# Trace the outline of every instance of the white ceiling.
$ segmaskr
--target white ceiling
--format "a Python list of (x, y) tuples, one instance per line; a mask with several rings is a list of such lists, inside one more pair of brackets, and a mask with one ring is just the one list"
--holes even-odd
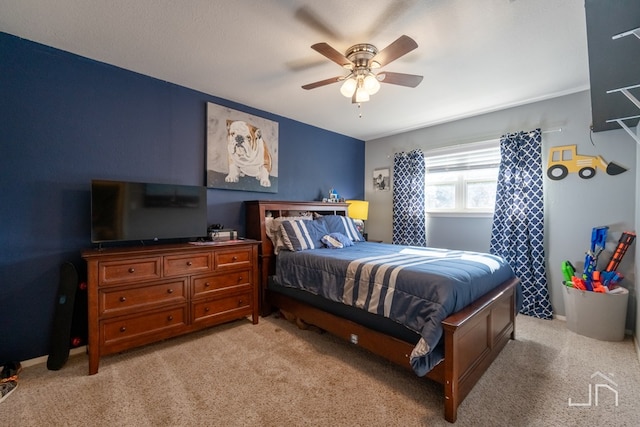
[[(272, 113), (364, 140), (369, 140), (435, 124), (588, 89), (589, 79), (584, 0), (188, 0), (0, 0), (0, 31), (8, 33)], [(359, 118), (358, 108), (339, 93), (339, 83), (307, 91), (301, 85), (347, 73), (338, 66), (310, 48), (312, 44), (325, 41), (341, 53), (355, 43), (371, 43), (382, 49), (403, 34), (411, 37), (420, 45), (417, 49), (386, 66), (382, 70), (423, 75), (425, 80), (415, 89), (387, 84), (361, 108), (363, 117)]]

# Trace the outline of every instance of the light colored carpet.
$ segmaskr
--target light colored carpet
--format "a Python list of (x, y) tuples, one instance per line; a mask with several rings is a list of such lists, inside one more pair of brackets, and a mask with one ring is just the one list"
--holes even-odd
[[(97, 375), (87, 376), (88, 360), (84, 354), (72, 357), (60, 371), (48, 371), (45, 363), (26, 367), (20, 375), (18, 389), (0, 405), (0, 415), (3, 425), (22, 426), (326, 426), (445, 426), (441, 386), (388, 363), (357, 347), (312, 330), (301, 330), (281, 317), (269, 316), (256, 325), (244, 320), (103, 358)], [(546, 321), (518, 315), (516, 340), (510, 342), (459, 408), (457, 426), (640, 426), (640, 365), (631, 339), (613, 343), (594, 340), (569, 332), (561, 320)], [(574, 403), (588, 403), (590, 383), (593, 389), (591, 406), (569, 406), (569, 399)], [(595, 388), (606, 383), (610, 388), (599, 387), (599, 403), (595, 406)], [(612, 383), (597, 375), (597, 371), (603, 373)], [(616, 407), (614, 390), (619, 395)]]

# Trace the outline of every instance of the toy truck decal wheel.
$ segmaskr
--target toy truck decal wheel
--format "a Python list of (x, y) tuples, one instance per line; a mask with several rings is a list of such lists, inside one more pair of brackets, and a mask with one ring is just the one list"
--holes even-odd
[(559, 180), (564, 179), (568, 174), (568, 168), (562, 165), (552, 165), (547, 171), (547, 176), (552, 180)]
[(583, 179), (589, 179), (595, 176), (596, 171), (594, 168), (590, 167), (586, 167), (579, 170), (578, 175)]

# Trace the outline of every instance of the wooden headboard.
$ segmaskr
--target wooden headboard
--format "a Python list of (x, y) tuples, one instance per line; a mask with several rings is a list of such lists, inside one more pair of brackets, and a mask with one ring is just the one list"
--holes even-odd
[(264, 315), (268, 314), (269, 309), (264, 298), (269, 276), (275, 273), (275, 258), (273, 245), (266, 233), (265, 224), (265, 218), (269, 215), (275, 218), (286, 216), (299, 216), (303, 213), (316, 213), (322, 215), (347, 215), (348, 203), (329, 203), (318, 201), (305, 202), (293, 201), (245, 201), (246, 238), (262, 241), (259, 247), (259, 265), (260, 277), (258, 281), (261, 289), (260, 311)]

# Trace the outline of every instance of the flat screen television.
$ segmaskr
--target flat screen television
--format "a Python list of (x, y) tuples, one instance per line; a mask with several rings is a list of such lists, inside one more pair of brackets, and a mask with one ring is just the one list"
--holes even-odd
[(91, 180), (91, 237), (92, 243), (147, 241), (186, 240), (207, 236), (207, 196), (206, 187), (198, 186), (101, 180)]

